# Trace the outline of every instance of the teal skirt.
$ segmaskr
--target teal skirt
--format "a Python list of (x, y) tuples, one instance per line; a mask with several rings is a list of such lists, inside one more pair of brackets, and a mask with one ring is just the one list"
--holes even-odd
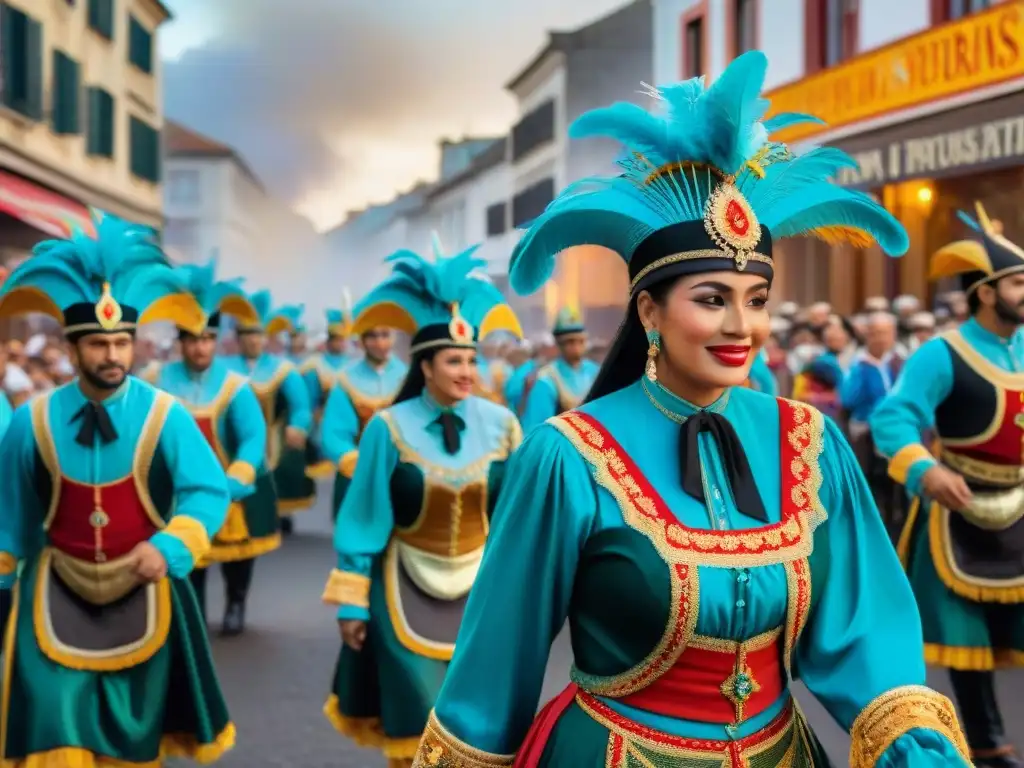
[(448, 660), (429, 658), (404, 646), (392, 625), (386, 600), (381, 558), (377, 559), (373, 569), (370, 597), (371, 619), (363, 649), (357, 652), (343, 645), (336, 668), (330, 694), (323, 713), (339, 732), (362, 746), (380, 749), (387, 758), (410, 759), (414, 757), (431, 710), (442, 685), (448, 666)]
[[(155, 768), (164, 757), (180, 756), (205, 764), (215, 761), (234, 745), (235, 732), (218, 681), (203, 622), (194, 593), (186, 580), (166, 579), (152, 589), (156, 608), (155, 628), (140, 644), (124, 652), (113, 652), (100, 659), (82, 657), (65, 645), (54, 645), (51, 631), (37, 628), (32, 616), (42, 596), (51, 592), (37, 587), (49, 585), (50, 590), (67, 588), (48, 579), (40, 581), (41, 557), (28, 563), (15, 588), (14, 605), (5, 639), (3, 654), (3, 699), (0, 703), (0, 754), (12, 768), (28, 758), (51, 761), (55, 765), (79, 763), (83, 753)], [(101, 617), (105, 609), (90, 607), (88, 613)]]
[(283, 447), (278, 465), (273, 474), (274, 483), (277, 493), (277, 509), (280, 516), (291, 516), (314, 505), (316, 494), (316, 483), (307, 473), (306, 451)]

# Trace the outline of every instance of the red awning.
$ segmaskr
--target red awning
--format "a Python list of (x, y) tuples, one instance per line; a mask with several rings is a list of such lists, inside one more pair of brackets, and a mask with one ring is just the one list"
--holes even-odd
[(0, 170), (0, 210), (51, 236), (63, 238), (69, 237), (75, 230), (80, 230), (91, 236), (96, 236), (88, 208), (81, 203), (51, 191), (13, 174)]

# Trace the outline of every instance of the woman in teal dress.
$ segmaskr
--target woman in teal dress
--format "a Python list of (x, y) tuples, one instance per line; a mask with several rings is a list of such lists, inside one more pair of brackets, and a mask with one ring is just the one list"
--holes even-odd
[[(851, 736), (850, 765), (867, 766), (967, 766), (965, 746), (951, 702), (926, 687), (920, 621), (912, 596), (850, 448), (833, 424), (811, 407), (743, 387), (770, 326), (765, 306), (773, 274), (772, 240), (805, 234), (879, 244), (888, 253), (902, 253), (909, 243), (902, 227), (871, 199), (828, 182), (837, 169), (852, 162), (843, 152), (821, 147), (797, 158), (768, 135), (807, 117), (794, 114), (761, 120), (769, 103), (759, 98), (768, 61), (760, 51), (736, 59), (709, 89), (699, 78), (655, 91), (665, 116), (625, 103), (585, 114), (573, 125), (571, 136), (612, 136), (627, 148), (618, 177), (586, 180), (562, 193), (526, 232), (511, 258), (511, 283), (522, 294), (538, 289), (552, 272), (555, 253), (579, 244), (603, 244), (627, 260), (632, 290), (626, 317), (585, 404), (532, 430), (509, 465), (486, 554), (467, 606), (454, 657), (414, 765), (471, 768), (506, 765), (587, 768), (824, 766), (829, 762), (789, 693), (799, 678)], [(575, 662), (571, 684), (535, 716), (550, 645), (568, 618)]]
[(394, 274), (372, 291), (356, 308), (355, 330), (383, 326), (403, 330), (411, 336), (412, 365), (393, 405), (375, 414), (363, 434), (353, 481), (339, 511), (334, 534), (339, 566), (332, 572), (324, 594), (325, 601), (338, 605), (343, 645), (325, 714), (341, 733), (361, 744), (381, 748), (393, 767), (409, 766), (450, 660), (464, 605), (478, 568), (490, 524), (490, 512), (501, 493), (504, 463), (522, 438), (517, 419), (507, 408), (472, 394), (476, 381), (477, 340), (498, 329), (522, 336), (517, 320), (498, 290), (473, 274), (484, 262), (473, 257), (475, 247), (448, 259), (439, 254), (432, 263), (407, 250), (393, 254)]

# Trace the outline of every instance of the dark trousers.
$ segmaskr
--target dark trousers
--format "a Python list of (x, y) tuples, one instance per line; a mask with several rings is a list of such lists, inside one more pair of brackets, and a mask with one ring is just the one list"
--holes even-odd
[(964, 671), (949, 669), (952, 687), (961, 715), (962, 724), (968, 743), (977, 758), (984, 758), (988, 752), (990, 757), (993, 751), (1000, 751), (1006, 747), (1004, 726), (995, 691), (993, 671)]
[[(251, 585), (255, 560), (250, 559), (221, 563), (221, 569), (225, 584), (226, 598), (227, 605), (245, 603)], [(193, 570), (190, 576), (190, 580), (197, 597), (202, 613), (206, 615), (206, 589), (208, 568), (198, 568)]]
[[(6, 636), (6, 628), (13, 605), (12, 594), (12, 589), (2, 589), (0, 592), (0, 643)], [(0, 651), (2, 651), (2, 646), (0, 646)]]

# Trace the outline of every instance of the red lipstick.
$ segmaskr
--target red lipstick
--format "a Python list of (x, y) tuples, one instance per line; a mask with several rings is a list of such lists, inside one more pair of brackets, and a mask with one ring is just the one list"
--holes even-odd
[(720, 363), (728, 367), (739, 367), (744, 365), (748, 360), (751, 348), (749, 345), (719, 345), (706, 347), (706, 348)]

